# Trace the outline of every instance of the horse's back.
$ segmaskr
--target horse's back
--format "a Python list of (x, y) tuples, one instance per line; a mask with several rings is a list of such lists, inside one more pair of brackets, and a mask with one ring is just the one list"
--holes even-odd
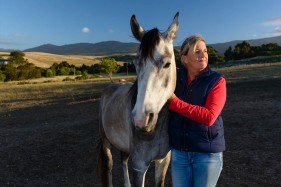
[(106, 136), (110, 143), (122, 151), (128, 152), (130, 144), (131, 132), (131, 126), (130, 128), (131, 122), (130, 118), (131, 106), (131, 99), (128, 93), (133, 83), (113, 83), (108, 86), (103, 90), (100, 102), (100, 119), (102, 128)]

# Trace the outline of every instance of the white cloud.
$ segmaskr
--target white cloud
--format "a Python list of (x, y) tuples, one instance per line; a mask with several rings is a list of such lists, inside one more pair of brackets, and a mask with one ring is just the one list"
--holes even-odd
[(279, 17), (277, 17), (266, 21), (261, 23), (260, 25), (265, 26), (280, 26), (281, 24), (281, 16)]
[(281, 28), (280, 27), (276, 27), (274, 30), (266, 31), (265, 31), (262, 33), (258, 35), (253, 35), (253, 37), (256, 37), (254, 38), (259, 37), (268, 37), (281, 36)]
[(89, 33), (90, 31), (91, 30), (87, 27), (83, 27), (85, 28), (82, 28), (82, 32), (85, 33)]
[(270, 28), (272, 29), (270, 30), (265, 31), (258, 35), (254, 35), (254, 37), (266, 37), (281, 36), (281, 16), (274, 18), (263, 22), (258, 25), (265, 27)]
[(20, 39), (27, 38), (28, 36), (24, 34), (16, 33), (18, 34), (13, 35), (17, 38)]
[(281, 28), (280, 27), (276, 27), (274, 31), (273, 30), (273, 35), (276, 36), (277, 36), (281, 35)]

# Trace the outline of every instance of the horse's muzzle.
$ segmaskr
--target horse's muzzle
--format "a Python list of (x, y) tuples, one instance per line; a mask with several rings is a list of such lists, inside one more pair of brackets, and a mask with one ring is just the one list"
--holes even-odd
[(149, 115), (143, 115), (145, 114), (140, 115), (136, 115), (132, 114), (132, 117), (133, 123), (135, 126), (135, 127), (145, 131), (151, 131), (148, 129), (151, 129), (151, 124), (153, 124), (155, 115), (152, 113), (147, 114)]

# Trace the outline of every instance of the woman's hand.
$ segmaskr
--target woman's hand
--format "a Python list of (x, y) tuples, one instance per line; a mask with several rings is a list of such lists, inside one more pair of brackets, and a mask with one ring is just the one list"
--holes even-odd
[(172, 100), (177, 96), (173, 93), (168, 100), (169, 103), (173, 101)]

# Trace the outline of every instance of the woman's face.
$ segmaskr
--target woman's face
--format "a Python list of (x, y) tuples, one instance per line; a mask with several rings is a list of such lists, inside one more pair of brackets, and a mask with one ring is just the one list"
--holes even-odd
[(207, 49), (206, 45), (204, 41), (198, 41), (197, 44), (190, 46), (190, 48), (187, 54), (186, 55), (182, 55), (182, 60), (186, 67), (190, 70), (196, 71), (200, 71), (206, 68), (208, 64), (208, 56)]

